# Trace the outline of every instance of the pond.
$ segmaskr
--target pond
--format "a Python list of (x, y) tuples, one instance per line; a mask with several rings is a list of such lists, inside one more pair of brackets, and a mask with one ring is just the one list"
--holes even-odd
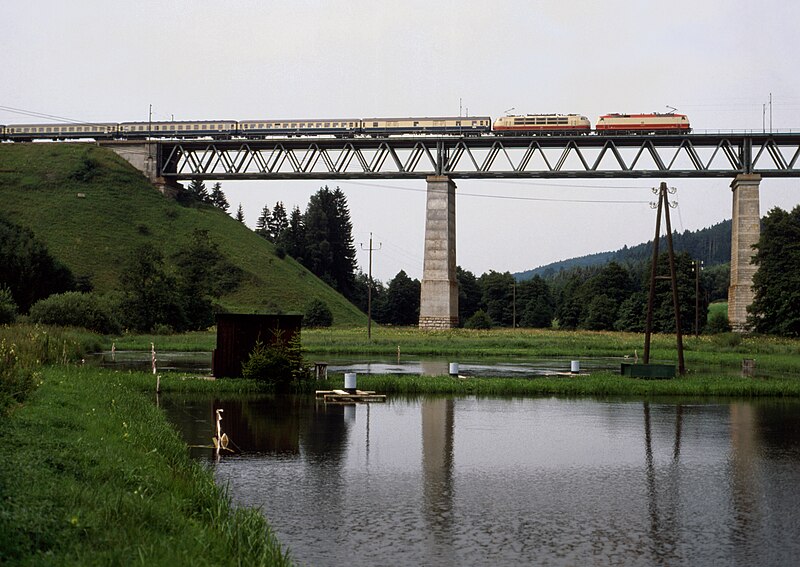
[(221, 400), (162, 397), (161, 405), (191, 445), (210, 445), (215, 409), (224, 409), (222, 425), (237, 452), (216, 458), (212, 450), (193, 448), (193, 455), (213, 466), (218, 483), (226, 485), (235, 503), (260, 508), (296, 561), (303, 565), (651, 565), (793, 565), (800, 552), (797, 528), (800, 512), (800, 403), (792, 401), (648, 401), (536, 398), (392, 397), (384, 404), (329, 407), (308, 397), (257, 397)]
[[(374, 374), (419, 375), (432, 376), (449, 374), (449, 362), (458, 362), (459, 374), (467, 376), (502, 377), (535, 377), (561, 372), (570, 372), (572, 359), (564, 357), (536, 358), (514, 357), (484, 357), (460, 361), (437, 357), (404, 356), (399, 360), (393, 357), (370, 355), (329, 355), (319, 359), (326, 361), (328, 373), (341, 374), (352, 371), (358, 374)], [(211, 371), (211, 352), (200, 352), (158, 351), (157, 356), (158, 371), (192, 372), (209, 375)], [(88, 363), (119, 370), (131, 370), (150, 371), (152, 362), (150, 351), (107, 351), (89, 357)], [(583, 357), (579, 361), (581, 371), (608, 371), (619, 372), (621, 362), (626, 360), (621, 357)]]

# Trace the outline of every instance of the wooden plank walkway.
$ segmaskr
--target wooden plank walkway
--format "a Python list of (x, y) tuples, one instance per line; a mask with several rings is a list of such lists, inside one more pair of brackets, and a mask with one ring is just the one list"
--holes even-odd
[(325, 404), (350, 404), (361, 403), (382, 402), (386, 402), (386, 395), (377, 394), (373, 391), (366, 391), (356, 390), (354, 394), (343, 390), (316, 390), (316, 399), (322, 399)]

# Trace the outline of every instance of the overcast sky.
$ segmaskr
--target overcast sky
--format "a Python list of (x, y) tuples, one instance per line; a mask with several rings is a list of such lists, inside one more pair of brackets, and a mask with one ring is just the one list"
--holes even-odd
[[(459, 111), (496, 118), (512, 107), (518, 113), (582, 113), (592, 120), (607, 112), (666, 112), (669, 105), (688, 115), (695, 129), (761, 129), (771, 92), (773, 129), (800, 129), (800, 67), (796, 53), (800, 3), (781, 0), (677, 0), (661, 3), (638, 0), (414, 1), (149, 1), (77, 0), (27, 1), (3, 0), (0, 40), (0, 105), (77, 120), (117, 122), (146, 119), (152, 103), (154, 120), (457, 115)], [(517, 272), (566, 258), (634, 245), (652, 238), (654, 224), (650, 188), (661, 180), (601, 181), (495, 181), (457, 180), (457, 256), (459, 265), (478, 275), (489, 270)], [(417, 279), (422, 276), (425, 206), (425, 181), (336, 182), (348, 196), (357, 248), (367, 247), (370, 231), (383, 248), (373, 256), (373, 274), (386, 283), (401, 269)], [(704, 228), (731, 216), (730, 180), (663, 180), (678, 188), (672, 226), (677, 230)], [(248, 226), (253, 227), (262, 207), (282, 200), (288, 210), (305, 203), (324, 182), (284, 181), (224, 182), (223, 187), (234, 210), (241, 202)], [(776, 206), (788, 209), (800, 203), (800, 181), (765, 179), (761, 185), (761, 214)], [(37, 122), (20, 113), (0, 110), (0, 124)], [(359, 250), (359, 264), (367, 271), (367, 253)]]

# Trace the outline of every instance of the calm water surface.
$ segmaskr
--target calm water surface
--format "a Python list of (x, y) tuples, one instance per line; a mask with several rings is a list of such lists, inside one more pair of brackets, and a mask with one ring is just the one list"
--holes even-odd
[(224, 408), (222, 426), (240, 451), (216, 460), (210, 450), (194, 449), (196, 457), (208, 461), (237, 504), (259, 507), (299, 565), (356, 565), (797, 565), (800, 546), (800, 404), (792, 402), (663, 403), (550, 399), (392, 398), (385, 404), (327, 407), (308, 398), (264, 397), (247, 401), (164, 399), (161, 404), (191, 444), (210, 444), (213, 409)]

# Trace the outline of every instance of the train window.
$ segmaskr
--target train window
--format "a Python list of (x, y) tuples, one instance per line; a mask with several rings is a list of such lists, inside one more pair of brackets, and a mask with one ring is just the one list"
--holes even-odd
[(194, 126), (193, 124), (193, 129), (196, 130), (198, 130), (198, 126), (196, 123)]
[(159, 130), (159, 126), (157, 124), (154, 128), (155, 131), (158, 131)]
[[(263, 123), (259, 123), (258, 126), (258, 128), (263, 128), (264, 126), (264, 124)], [(270, 127), (269, 123), (268, 125), (267, 123), (267, 127)]]
[(378, 127), (378, 122), (373, 122), (373, 127)]
[(339, 123), (336, 122), (332, 123), (332, 127), (336, 128), (337, 126), (338, 128), (338, 124)]
[(325, 128), (330, 127), (330, 123), (329, 122), (325, 122), (324, 125)]

